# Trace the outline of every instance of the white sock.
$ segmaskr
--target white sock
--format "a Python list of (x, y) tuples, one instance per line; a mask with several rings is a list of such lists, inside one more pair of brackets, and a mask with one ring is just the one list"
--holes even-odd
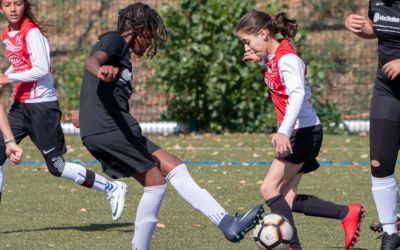
[(0, 165), (0, 193), (3, 192), (4, 173), (3, 174), (4, 169), (3, 171), (3, 166)]
[(65, 166), (61, 176), (69, 180), (73, 181), (78, 184), (81, 185), (87, 180), (87, 173), (91, 172), (92, 173), (94, 174), (94, 180), (93, 185), (91, 188), (97, 191), (100, 191), (105, 193), (113, 189), (116, 185), (109, 181), (104, 177), (93, 172), (78, 164), (73, 163), (69, 162), (65, 162)]
[(396, 177), (393, 173), (393, 175), (383, 178), (377, 178), (372, 176), (372, 192), (376, 207), (380, 222), (383, 227), (383, 231), (389, 234), (397, 233), (397, 224), (396, 226), (397, 219), (396, 215), (397, 191), (397, 186)]
[(200, 188), (190, 175), (185, 164), (181, 164), (170, 171), (166, 178), (180, 195), (184, 199), (196, 209), (204, 215), (209, 218), (212, 223), (218, 225), (222, 219), (227, 213), (225, 209), (204, 189)]
[(157, 186), (150, 186), (144, 187), (144, 191), (141, 199), (139, 203), (136, 215), (134, 237), (132, 241), (132, 250), (146, 250), (150, 249), (151, 242), (158, 220), (158, 215), (160, 206), (164, 196), (167, 189), (167, 184)]

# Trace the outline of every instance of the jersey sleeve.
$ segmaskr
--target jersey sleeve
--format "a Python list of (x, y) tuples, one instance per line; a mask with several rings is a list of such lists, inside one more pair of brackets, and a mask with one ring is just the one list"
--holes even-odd
[(285, 115), (280, 127), (279, 126), (278, 132), (286, 135), (290, 137), (299, 115), (304, 101), (305, 93), (305, 66), (303, 62), (297, 55), (291, 54), (287, 54), (280, 59), (278, 64), (278, 68), (281, 78), (283, 84), (289, 97)]
[(34, 28), (27, 33), (26, 40), (27, 47), (32, 65), (31, 69), (21, 72), (8, 74), (9, 79), (10, 83), (21, 82), (30, 82), (37, 81), (41, 79), (47, 75), (50, 71), (50, 55), (49, 46), (46, 39), (43, 35), (38, 28)]
[(7, 75), (8, 75), (14, 72), (12, 65), (3, 73)]
[(369, 1), (368, 12), (368, 16), (370, 20), (373, 20), (373, 15), (374, 15), (372, 11), (371, 4), (372, 6), (371, 0)]
[(101, 51), (105, 52), (108, 56), (110, 61), (111, 60), (117, 60), (123, 56), (123, 51), (125, 47), (125, 42), (121, 37), (117, 36), (105, 36), (104, 38), (99, 41), (99, 45), (97, 49), (97, 51)]

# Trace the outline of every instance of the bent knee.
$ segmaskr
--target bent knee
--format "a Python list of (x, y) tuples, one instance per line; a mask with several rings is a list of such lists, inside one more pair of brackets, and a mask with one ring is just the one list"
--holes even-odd
[(395, 163), (391, 163), (390, 161), (381, 161), (376, 159), (372, 159), (370, 162), (371, 166), (371, 173), (373, 177), (382, 178), (393, 175), (394, 173), (395, 167)]
[(57, 177), (61, 177), (62, 174), (64, 170), (66, 164), (64, 158), (61, 156), (57, 156), (59, 157), (45, 157), (46, 165), (50, 174)]
[(265, 182), (265, 181), (261, 184), (260, 189), (260, 191), (264, 199), (267, 200), (274, 197), (279, 194), (279, 188), (276, 186), (268, 182)]

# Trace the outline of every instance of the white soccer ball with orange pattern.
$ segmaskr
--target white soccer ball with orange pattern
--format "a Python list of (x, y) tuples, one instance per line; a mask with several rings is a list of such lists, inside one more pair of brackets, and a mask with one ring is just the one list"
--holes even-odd
[(284, 217), (280, 215), (276, 214), (270, 214), (265, 216), (255, 228), (253, 231), (253, 237), (257, 245), (260, 249), (267, 250), (286, 250), (290, 244), (293, 234), (293, 229), (288, 220)]

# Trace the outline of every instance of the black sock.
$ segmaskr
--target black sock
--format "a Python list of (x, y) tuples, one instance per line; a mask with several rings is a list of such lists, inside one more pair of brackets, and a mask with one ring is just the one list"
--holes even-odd
[(300, 194), (296, 196), (293, 205), (293, 212), (302, 213), (306, 215), (311, 216), (336, 219), (340, 220), (344, 219), (348, 212), (348, 207), (344, 205), (338, 205), (329, 201), (325, 201), (315, 196), (311, 195), (306, 195)]
[(293, 229), (293, 235), (292, 239), (291, 246), (294, 250), (301, 249), (301, 247), (299, 239), (297, 234), (297, 230), (295, 226), (292, 214), (292, 211), (290, 207), (282, 195), (282, 194), (279, 195), (274, 197), (270, 199), (265, 201), (266, 203), (270, 208), (272, 213), (278, 214), (285, 217), (290, 223)]

